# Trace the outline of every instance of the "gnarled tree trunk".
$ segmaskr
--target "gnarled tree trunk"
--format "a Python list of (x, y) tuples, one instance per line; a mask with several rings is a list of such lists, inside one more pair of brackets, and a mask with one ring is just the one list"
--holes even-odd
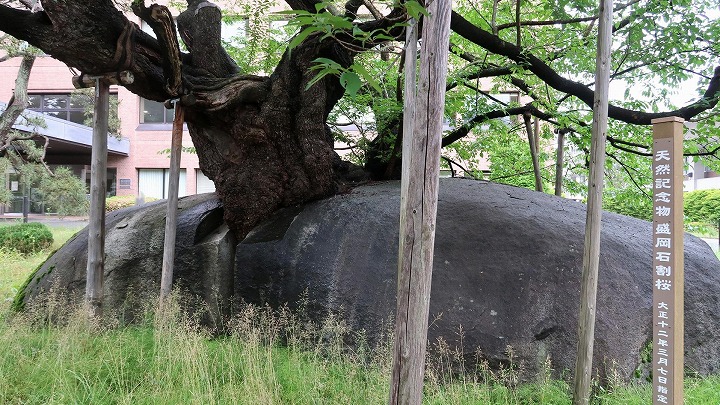
[[(183, 93), (192, 95), (186, 109), (186, 120), (204, 173), (213, 180), (225, 206), (225, 219), (229, 226), (241, 237), (276, 209), (331, 195), (343, 187), (342, 174), (350, 168), (349, 164), (341, 161), (333, 149), (333, 139), (325, 123), (328, 115), (344, 91), (336, 77), (327, 76), (309, 88), (305, 88), (315, 74), (310, 68), (315, 58), (327, 57), (349, 67), (353, 54), (333, 40), (310, 36), (297, 47), (286, 53), (270, 77), (243, 76), (220, 45), (220, 12), (217, 7), (199, 6), (202, 2), (190, 0), (188, 10), (178, 18), (180, 33), (191, 53), (181, 55)], [(133, 92), (148, 99), (162, 101), (175, 95), (168, 92), (168, 45), (153, 39), (117, 10), (110, 0), (82, 2), (48, 0), (43, 2), (44, 11), (34, 13), (0, 5), (0, 29), (28, 42), (69, 65), (89, 74), (100, 74), (129, 69), (135, 76), (135, 82), (127, 87)], [(136, 12), (147, 19), (147, 10), (141, 2), (133, 5)], [(162, 27), (174, 34), (174, 26)]]
[(267, 92), (259, 102), (231, 104), (216, 111), (190, 108), (188, 115), (189, 128), (204, 172), (214, 181), (225, 205), (226, 220), (239, 234), (244, 234), (270, 213), (280, 207), (296, 204), (334, 194), (342, 185), (340, 178), (345, 167), (333, 149), (333, 140), (325, 123), (328, 114), (344, 92), (336, 78), (326, 77), (305, 91), (305, 87), (315, 74), (308, 69), (315, 58), (326, 57), (350, 64), (351, 56), (344, 49), (328, 41), (308, 41), (285, 55), (272, 76), (263, 82)]

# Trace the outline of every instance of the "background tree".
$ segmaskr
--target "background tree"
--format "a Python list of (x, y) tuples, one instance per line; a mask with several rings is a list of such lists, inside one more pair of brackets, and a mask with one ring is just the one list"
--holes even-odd
[[(188, 10), (178, 16), (179, 33), (187, 52), (180, 54), (171, 22), (154, 21), (159, 9), (134, 0), (132, 10), (153, 26), (159, 41), (137, 29), (111, 1), (45, 0), (41, 12), (22, 11), (9, 2), (0, 5), (0, 29), (35, 46), (71, 66), (91, 75), (131, 69), (136, 81), (127, 88), (145, 98), (162, 101), (174, 95), (168, 84), (179, 76), (187, 106), (186, 120), (204, 172), (214, 181), (225, 205), (225, 221), (241, 236), (279, 207), (297, 204), (341, 191), (360, 177), (354, 165), (341, 160), (333, 150), (333, 132), (329, 124), (336, 106), (345, 107), (344, 101), (355, 102), (355, 109), (371, 114), (377, 136), (355, 143), (364, 150), (358, 153), (373, 178), (395, 177), (399, 166), (399, 112), (403, 24), (409, 14), (419, 16), (423, 9), (415, 2), (384, 4), (353, 0), (341, 5), (308, 0), (286, 0), (295, 14), (296, 33), (273, 69), (256, 69), (255, 57), (239, 64), (233, 61), (221, 43), (221, 11), (205, 2), (188, 0)], [(459, 123), (443, 137), (446, 148), (456, 143), (496, 136), (488, 122), (526, 113), (568, 133), (569, 147), (579, 154), (567, 167), (581, 178), (587, 165), (583, 156), (589, 144), (597, 10), (594, 1), (541, 3), (484, 0), (458, 2), (452, 17), (451, 62), (448, 85), (447, 118)], [(720, 68), (713, 69), (720, 51), (716, 38), (720, 28), (710, 16), (716, 8), (711, 0), (669, 3), (664, 0), (633, 0), (615, 7), (613, 80), (643, 85), (647, 102), (630, 92), (610, 106), (611, 128), (607, 171), (618, 169), (642, 187), (630, 165), (649, 151), (650, 139), (646, 127), (653, 118), (674, 115), (699, 121), (697, 134), (686, 151), (707, 158), (717, 152), (716, 109), (720, 84)], [(700, 78), (698, 98), (682, 108), (664, 104), (669, 91), (692, 78)], [(522, 96), (510, 103), (493, 95), (510, 90)], [(480, 78), (491, 78), (494, 87), (487, 93), (477, 85)]]
[[(39, 54), (38, 50), (21, 41), (7, 35), (1, 35), (0, 40), (0, 64), (14, 57), (22, 58), (15, 82), (14, 92), (5, 109), (0, 113), (0, 174), (3, 178), (10, 169), (19, 175), (19, 180), (28, 195), (31, 188), (35, 189), (40, 199), (49, 204), (49, 208), (61, 215), (86, 213), (87, 207), (86, 191), (84, 182), (76, 177), (66, 168), (60, 168), (54, 172), (46, 165), (45, 156), (48, 139), (35, 132), (25, 133), (12, 128), (19, 119), (32, 126), (41, 127), (45, 125), (43, 120), (23, 115), (29, 103), (27, 90), (30, 74), (37, 55)], [(0, 204), (9, 204), (14, 197), (10, 189), (4, 186), (4, 181), (0, 191)], [(41, 138), (45, 141), (36, 141)]]

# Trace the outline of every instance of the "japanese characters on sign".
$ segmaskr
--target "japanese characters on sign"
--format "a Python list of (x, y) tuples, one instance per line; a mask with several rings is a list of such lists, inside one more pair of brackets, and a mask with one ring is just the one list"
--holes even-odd
[(652, 159), (653, 183), (653, 237), (652, 241), (653, 251), (652, 273), (653, 277), (653, 354), (652, 365), (653, 387), (653, 404), (682, 404), (683, 362), (683, 315), (682, 291), (684, 284), (682, 279), (683, 275), (682, 180), (682, 121), (666, 119), (655, 124), (654, 131), (655, 135)]

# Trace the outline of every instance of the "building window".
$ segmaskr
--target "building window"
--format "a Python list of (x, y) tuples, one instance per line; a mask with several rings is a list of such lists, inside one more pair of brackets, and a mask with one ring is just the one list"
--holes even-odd
[(69, 94), (33, 94), (29, 96), (29, 104), (28, 109), (42, 113), (51, 116), (81, 124), (84, 124), (85, 118), (85, 109), (86, 105), (79, 100), (71, 98)]
[[(106, 197), (111, 197), (116, 196), (117, 184), (117, 168), (107, 168), (106, 187)], [(85, 181), (87, 190), (90, 190), (91, 182), (91, 172), (89, 169), (85, 171)]]
[(196, 192), (197, 194), (214, 192), (216, 189), (214, 182), (207, 177), (200, 169), (196, 169)]
[(141, 113), (140, 122), (148, 124), (172, 124), (174, 116), (174, 109), (166, 109), (163, 103), (158, 102), (141, 98)]
[[(77, 93), (72, 94), (30, 94), (28, 109), (47, 115), (84, 125), (92, 126), (93, 104), (93, 98)], [(117, 94), (110, 94), (111, 101), (111, 105), (118, 105), (112, 101), (113, 96), (117, 101)]]
[[(138, 169), (138, 194), (144, 197), (151, 197), (159, 199), (164, 199), (168, 197), (170, 169)], [(178, 196), (182, 197), (186, 195), (186, 170), (181, 168), (179, 178), (179, 185)]]

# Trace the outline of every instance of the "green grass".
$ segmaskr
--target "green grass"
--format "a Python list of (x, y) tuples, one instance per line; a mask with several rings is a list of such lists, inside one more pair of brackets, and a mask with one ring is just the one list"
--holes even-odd
[(698, 237), (703, 238), (711, 238), (715, 239), (718, 238), (718, 228), (716, 224), (709, 224), (694, 222), (689, 222), (685, 224), (686, 231)]
[[(10, 312), (6, 301), (0, 307), (0, 404), (253, 404), (381, 404), (387, 402), (391, 361), (390, 344), (371, 348), (361, 344), (352, 350), (343, 344), (349, 333), (341, 319), (331, 317), (321, 325), (310, 324), (287, 310), (274, 311), (249, 306), (238, 312), (229, 324), (230, 334), (215, 338), (185, 318), (173, 304), (160, 314), (149, 310), (145, 322), (135, 326), (105, 325), (101, 328), (87, 326), (83, 310), (69, 311), (65, 324), (46, 324), (41, 312), (29, 311), (18, 315)], [(448, 373), (448, 365), (438, 361), (429, 366), (426, 373), (424, 404), (571, 404), (571, 388), (566, 382), (551, 379), (548, 371), (534, 383), (518, 384), (516, 371), (493, 372), (485, 367), (460, 375)], [(592, 404), (650, 404), (651, 387), (646, 384), (615, 384), (604, 388), (597, 387)], [(720, 404), (720, 376), (699, 379), (689, 378), (685, 381), (687, 405)], [(2, 257), (12, 261), (13, 275), (2, 275), (4, 283), (18, 287), (45, 257)], [(54, 230), (56, 241), (69, 238), (75, 230)], [(5, 288), (2, 294), (11, 294), (11, 289)]]
[[(61, 228), (51, 228), (54, 240), (53, 244), (47, 249), (34, 254), (25, 255), (10, 251), (0, 249), (0, 278), (0, 302), (10, 302), (14, 297), (18, 289), (32, 272), (47, 259), (48, 255), (60, 247), (81, 228), (77, 227), (71, 228)], [(0, 222), (0, 227), (12, 225), (17, 222)]]

